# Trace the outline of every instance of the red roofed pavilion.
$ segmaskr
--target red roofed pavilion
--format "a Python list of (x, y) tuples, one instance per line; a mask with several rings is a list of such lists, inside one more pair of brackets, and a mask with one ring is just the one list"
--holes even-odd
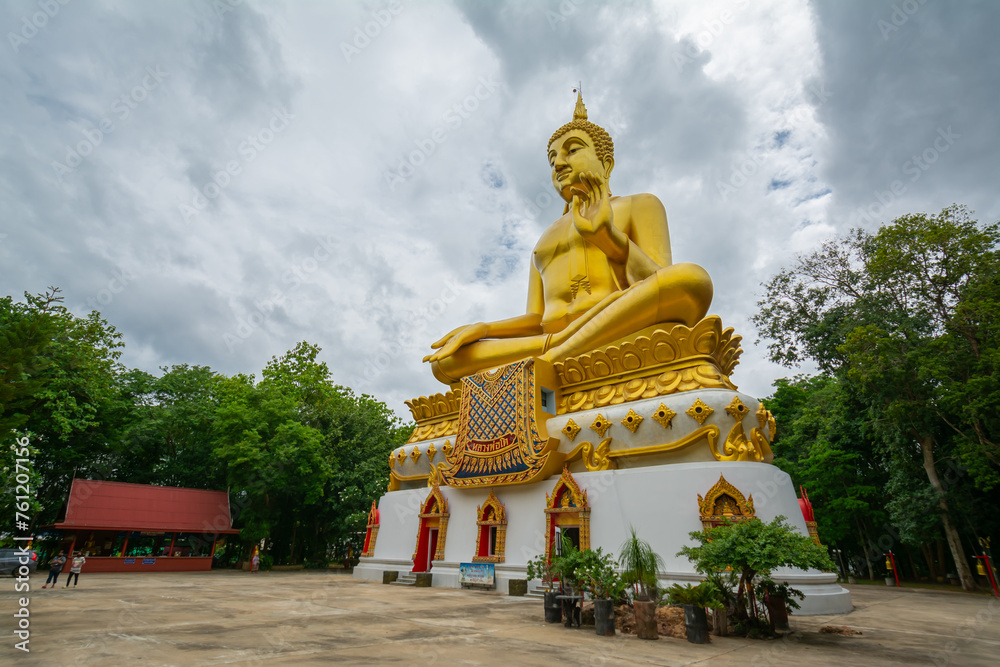
[(228, 492), (77, 479), (72, 482), (64, 518), (51, 527), (64, 531), (63, 549), (69, 553), (84, 553), (87, 557), (86, 572), (181, 571), (209, 570), (217, 545), (223, 543), (226, 535), (239, 533), (232, 525)]

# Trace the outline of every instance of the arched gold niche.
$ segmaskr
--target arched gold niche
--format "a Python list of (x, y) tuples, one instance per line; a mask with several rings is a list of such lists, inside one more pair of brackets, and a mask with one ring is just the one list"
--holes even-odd
[[(505, 561), (505, 538), (507, 523), (505, 508), (492, 491), (482, 506), (477, 507), (477, 541), (475, 554), (472, 560), (476, 562), (501, 563)], [(494, 551), (490, 553), (491, 540), (495, 546)], [(495, 538), (491, 539), (491, 534), (495, 529)]]
[(568, 469), (564, 467), (563, 471), (553, 490), (551, 496), (546, 494), (546, 559), (551, 558), (555, 536), (556, 528), (579, 528), (579, 549), (590, 549), (590, 510), (586, 491), (582, 491)]
[(753, 504), (752, 495), (748, 499), (720, 474), (720, 479), (708, 492), (704, 498), (699, 493), (698, 500), (700, 517), (703, 527), (707, 531), (716, 526), (721, 525), (727, 520), (732, 523), (736, 523), (756, 518)]
[[(443, 495), (438, 485), (434, 485), (421, 508), (416, 546), (413, 556), (414, 566), (413, 572), (422, 572), (431, 569), (429, 560), (443, 560), (444, 554), (448, 521), (450, 517), (447, 500)], [(428, 554), (433, 554), (432, 558), (428, 560)]]
[(361, 557), (370, 557), (374, 555), (374, 550), (379, 528), (379, 512), (373, 500), (371, 509), (368, 515), (366, 535), (364, 546)]

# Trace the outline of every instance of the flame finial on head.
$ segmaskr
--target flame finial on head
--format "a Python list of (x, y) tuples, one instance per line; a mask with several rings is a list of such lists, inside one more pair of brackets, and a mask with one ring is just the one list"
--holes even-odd
[(575, 91), (578, 92), (578, 97), (572, 120), (588, 120), (587, 110), (582, 99), (582, 88)]

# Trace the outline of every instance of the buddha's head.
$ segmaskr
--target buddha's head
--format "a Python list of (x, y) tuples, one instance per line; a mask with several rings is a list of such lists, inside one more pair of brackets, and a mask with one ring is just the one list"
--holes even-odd
[(614, 146), (610, 135), (601, 127), (587, 120), (587, 112), (582, 100), (582, 95), (578, 94), (578, 98), (573, 120), (559, 128), (552, 136), (548, 145), (548, 157), (552, 173), (553, 184), (560, 196), (568, 202), (572, 200), (574, 185), (579, 184), (579, 175), (587, 171), (601, 174), (608, 181), (614, 166)]

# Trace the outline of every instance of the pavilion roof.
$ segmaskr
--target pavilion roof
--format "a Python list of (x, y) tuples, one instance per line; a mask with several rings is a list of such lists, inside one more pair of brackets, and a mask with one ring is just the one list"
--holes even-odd
[(64, 520), (52, 526), (61, 529), (80, 529), (216, 533), (239, 533), (232, 526), (228, 492), (94, 480), (75, 479), (72, 483)]

